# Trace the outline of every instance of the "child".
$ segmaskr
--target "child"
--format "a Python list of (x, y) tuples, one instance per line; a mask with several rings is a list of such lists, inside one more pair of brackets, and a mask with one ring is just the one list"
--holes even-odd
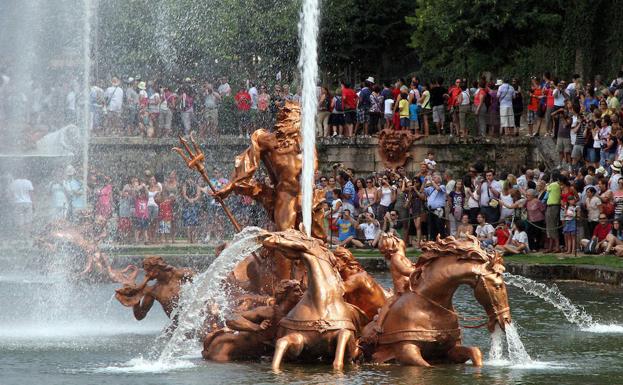
[(384, 100), (384, 109), (385, 125), (385, 129), (389, 129), (392, 125), (393, 111), (394, 100), (390, 98), (388, 98)]
[(496, 228), (495, 232), (495, 236), (497, 240), (497, 244), (498, 246), (502, 246), (506, 245), (510, 237), (510, 231), (507, 223), (505, 222), (501, 222)]
[(169, 237), (170, 239), (170, 243), (173, 244), (174, 240), (172, 235), (171, 228), (173, 217), (173, 207), (175, 199), (175, 195), (171, 193), (168, 197), (163, 200), (159, 205), (159, 230), (161, 243), (166, 243), (166, 238)]
[(415, 134), (418, 134), (418, 111), (419, 107), (417, 103), (417, 98), (413, 97), (411, 102), (409, 106), (409, 113), (410, 127), (411, 131)]
[(570, 254), (574, 254), (576, 246), (576, 201), (577, 203), (575, 194), (568, 197), (567, 206), (565, 210), (564, 217), (564, 225), (563, 230), (565, 245), (565, 253)]
[(138, 195), (135, 200), (134, 209), (134, 215), (135, 241), (137, 244), (142, 233), (145, 244), (147, 244), (149, 241), (148, 233), (149, 221), (148, 198), (147, 187), (142, 187), (139, 191)]
[(400, 98), (398, 105), (398, 110), (400, 121), (400, 130), (408, 130), (410, 127), (410, 114), (408, 96), (408, 90), (406, 86), (402, 86), (400, 90), (401, 91)]
[(427, 166), (430, 171), (435, 171), (436, 167), (436, 161), (434, 160), (435, 156), (433, 152), (431, 151), (429, 151), (425, 160), (424, 158), (424, 164), (425, 162)]
[(127, 243), (130, 237), (130, 233), (132, 229), (132, 213), (134, 206), (133, 198), (131, 195), (131, 187), (127, 184), (123, 189), (119, 202), (118, 211), (118, 229), (120, 233), (120, 237), (121, 241)]

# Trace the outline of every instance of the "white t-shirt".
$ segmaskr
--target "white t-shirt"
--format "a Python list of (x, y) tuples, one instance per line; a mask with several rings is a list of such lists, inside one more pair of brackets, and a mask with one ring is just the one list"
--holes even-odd
[(34, 190), (32, 183), (26, 179), (16, 179), (9, 185), (8, 189), (11, 194), (13, 198), (13, 203), (32, 203), (30, 192)]
[(493, 180), (491, 184), (491, 188), (489, 188), (489, 181), (484, 181), (481, 186), (480, 197), (480, 203), (481, 207), (488, 206), (490, 199), (498, 199), (499, 195), (495, 196), (493, 192), (488, 190), (493, 189), (500, 193), (501, 193), (501, 184), (498, 180)]
[(556, 88), (553, 92), (554, 102), (554, 106), (559, 107), (564, 107), (564, 104), (565, 100), (563, 92), (557, 89)]
[(224, 83), (224, 84), (219, 85), (218, 90), (217, 88), (218, 93), (222, 96), (230, 96), (231, 92), (231, 88), (229, 84), (228, 83)]
[(424, 161), (426, 164), (429, 170), (435, 170), (436, 166), (436, 161), (426, 158), (425, 157)]
[(385, 207), (389, 207), (391, 205), (392, 201), (393, 186), (391, 187), (385, 187), (381, 186), (379, 189), (381, 195), (379, 204)]
[(594, 195), (591, 199), (587, 198), (586, 199), (586, 206), (588, 213), (588, 221), (594, 222), (598, 222), (599, 221), (600, 209), (602, 202), (600, 198)]
[(371, 240), (375, 239), (378, 234), (380, 230), (378, 226), (374, 223), (363, 223), (359, 225), (364, 234), (366, 240)]
[(391, 115), (393, 112), (393, 108), (394, 100), (392, 99), (388, 99), (384, 100), (384, 114), (389, 115), (387, 114)]
[(477, 237), (487, 238), (492, 237), (495, 231), (495, 230), (491, 224), (486, 223), (483, 225), (478, 225), (476, 229), (475, 233)]
[[(512, 216), (514, 212), (514, 209), (509, 208), (505, 207), (502, 205), (500, 205), (501, 210), (500, 211), (500, 219), (502, 219), (507, 218)], [(513, 199), (511, 195), (510, 194), (506, 195), (505, 196), (502, 192), (500, 195), (500, 201), (506, 204), (507, 205), (512, 205), (513, 203)]]
[(524, 253), (528, 251), (529, 247), (529, 243), (527, 234), (524, 230), (520, 232), (516, 231), (512, 237), (512, 240), (523, 244), (527, 247), (523, 250)]
[(124, 93), (122, 88), (117, 86), (112, 86), (107, 88), (105, 92), (105, 96), (109, 101), (107, 107), (108, 111), (117, 112), (121, 112), (122, 108), (123, 99)]

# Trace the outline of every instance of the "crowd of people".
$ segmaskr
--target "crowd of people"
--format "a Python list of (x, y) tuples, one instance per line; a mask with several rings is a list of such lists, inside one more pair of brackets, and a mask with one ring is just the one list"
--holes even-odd
[[(81, 223), (86, 219), (106, 224), (108, 236), (107, 241), (125, 244), (158, 244), (173, 243), (181, 237), (190, 243), (217, 243), (233, 233), (233, 228), (221, 213), (220, 205), (210, 194), (209, 188), (203, 180), (190, 173), (179, 181), (175, 170), (166, 175), (155, 174), (146, 169), (142, 175), (130, 177), (124, 183), (114, 182), (111, 176), (97, 170), (90, 170), (86, 188), (73, 166), (69, 165), (52, 177), (50, 183), (40, 184), (22, 176), (15, 178), (9, 175), (3, 191), (3, 204), (0, 210), (6, 219), (7, 227), (23, 234), (34, 233), (41, 229), (41, 224), (62, 221)], [(250, 199), (234, 197), (228, 201), (238, 220), (244, 225), (267, 225), (264, 220), (265, 216), (259, 214), (260, 207)], [(217, 189), (229, 182), (218, 170), (213, 170), (212, 185)]]
[[(407, 129), (427, 137), (432, 133), (462, 136), (500, 136), (519, 135), (519, 126), (527, 126), (527, 136), (551, 136), (558, 138), (558, 131), (563, 128), (559, 147), (567, 154), (569, 135), (564, 127), (568, 125), (566, 118), (577, 108), (576, 114), (618, 123), (623, 95), (623, 71), (607, 85), (600, 76), (586, 82), (576, 73), (568, 83), (545, 72), (541, 77), (532, 77), (524, 89), (521, 79), (489, 79), (484, 77), (474, 80), (458, 78), (448, 86), (442, 77), (423, 82), (415, 75), (407, 81), (402, 78), (392, 81), (377, 82), (371, 75), (357, 85), (343, 80), (336, 89), (318, 86), (318, 113), (316, 119), (316, 134), (320, 137), (345, 137), (374, 135), (383, 128)], [(272, 83), (247, 80), (231, 86), (227, 77), (205, 82), (189, 78), (179, 82), (142, 79), (138, 77), (112, 78), (109, 84), (99, 81), (90, 88), (88, 98), (93, 134), (100, 135), (162, 137), (197, 132), (199, 139), (215, 138), (224, 132), (219, 116), (234, 116), (235, 132), (225, 132), (245, 137), (257, 128), (271, 125), (279, 108), (287, 101), (301, 102), (301, 89), (286, 83)], [(56, 122), (56, 126), (79, 122), (85, 99), (77, 81), (70, 82), (45, 92), (40, 86), (21, 90), (3, 85), (8, 97), (0, 103), (0, 120), (17, 114), (30, 123)]]
[(532, 252), (574, 254), (580, 251), (587, 253), (612, 253), (623, 254), (623, 232), (620, 225), (623, 220), (623, 192), (622, 163), (617, 160), (606, 167), (587, 164), (579, 168), (546, 170), (542, 164), (537, 168), (522, 167), (519, 175), (487, 169), (481, 164), (472, 164), (464, 175), (440, 170), (433, 153), (421, 162), (418, 173), (408, 175), (404, 168), (390, 169), (361, 178), (353, 179), (353, 171), (335, 165), (334, 172), (327, 176), (317, 175), (317, 187), (324, 190), (327, 204), (325, 211), (327, 231), (331, 243), (348, 247), (375, 248), (381, 232), (393, 232), (402, 237), (407, 245), (416, 248), (420, 240), (451, 235), (462, 239), (469, 235), (476, 236), (483, 247), (496, 249), (505, 254), (515, 254)]

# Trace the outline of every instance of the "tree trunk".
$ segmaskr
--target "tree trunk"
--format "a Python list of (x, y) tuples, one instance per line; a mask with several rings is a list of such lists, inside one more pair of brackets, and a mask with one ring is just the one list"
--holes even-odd
[(582, 49), (580, 47), (576, 47), (575, 52), (575, 57), (574, 72), (584, 78), (584, 71), (583, 62), (584, 57)]

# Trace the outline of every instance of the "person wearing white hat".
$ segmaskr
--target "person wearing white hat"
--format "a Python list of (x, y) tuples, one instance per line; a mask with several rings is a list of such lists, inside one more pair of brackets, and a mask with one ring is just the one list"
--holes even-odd
[(515, 126), (514, 121), (513, 105), (512, 102), (515, 95), (515, 89), (505, 80), (498, 79), (496, 83), (498, 87), (497, 95), (500, 106), (500, 135), (513, 135)]
[(617, 160), (612, 163), (611, 167), (610, 167), (612, 171), (612, 175), (609, 182), (609, 189), (612, 191), (616, 191), (618, 188), (618, 182), (620, 178), (621, 180), (621, 173), (622, 163), (618, 160)]

